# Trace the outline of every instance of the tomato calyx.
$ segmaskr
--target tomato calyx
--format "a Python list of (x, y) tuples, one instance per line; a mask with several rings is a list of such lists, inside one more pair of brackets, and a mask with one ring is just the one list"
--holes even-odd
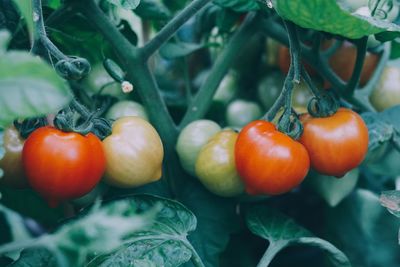
[(32, 132), (41, 127), (46, 126), (48, 125), (48, 121), (45, 117), (42, 117), (38, 118), (34, 118), (28, 119), (21, 121), (15, 120), (13, 124), (14, 124), (14, 126), (18, 131), (20, 135), (23, 139), (26, 139)]
[(101, 117), (98, 115), (103, 113), (103, 110), (99, 110), (94, 112), (91, 112), (85, 107), (81, 104), (74, 98), (70, 105), (70, 106), (60, 111), (55, 117), (54, 122), (55, 127), (65, 132), (74, 132), (79, 133), (85, 136), (86, 135), (91, 132), (102, 140), (111, 134), (112, 131), (111, 126), (111, 121), (107, 119)]

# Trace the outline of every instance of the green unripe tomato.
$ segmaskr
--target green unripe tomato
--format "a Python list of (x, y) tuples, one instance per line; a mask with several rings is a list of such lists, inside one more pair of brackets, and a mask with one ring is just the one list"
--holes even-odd
[[(112, 78), (107, 72), (104, 68), (102, 64), (98, 64), (93, 66), (88, 76), (83, 80), (83, 84), (84, 88), (88, 90), (88, 93), (92, 94), (96, 94), (102, 89), (101, 94), (104, 95), (110, 95), (115, 97), (119, 99), (126, 99), (128, 94), (123, 93), (121, 85)], [(102, 88), (103, 86), (105, 86), (103, 90)]]
[(219, 86), (213, 98), (213, 101), (218, 102), (222, 102), (220, 103), (226, 104), (233, 99), (235, 95), (238, 90), (236, 79), (236, 74), (235, 76), (234, 72), (230, 72), (224, 77)]
[(379, 111), (389, 108), (396, 105), (400, 105), (400, 68), (393, 66), (386, 66), (381, 76), (379, 81), (376, 86), (371, 95), (370, 98), (372, 105)]
[(106, 118), (110, 119), (115, 120), (122, 117), (131, 116), (136, 116), (141, 118), (147, 121), (149, 121), (149, 119), (147, 113), (145, 109), (141, 104), (134, 101), (127, 100), (123, 100), (116, 103), (112, 106), (111, 106), (106, 115)]
[(230, 197), (239, 195), (244, 192), (244, 185), (239, 175), (236, 170), (234, 150), (238, 134), (232, 130), (223, 130), (212, 137), (204, 147), (200, 151), (196, 164), (196, 175), (205, 187), (214, 194), (224, 197)]
[(260, 106), (256, 102), (243, 100), (239, 100), (232, 101), (228, 106), (226, 112), (226, 121), (229, 126), (236, 127), (242, 127), (246, 125), (250, 122), (254, 120), (259, 119), (263, 114)]
[(187, 125), (181, 132), (178, 138), (176, 149), (182, 166), (190, 175), (195, 175), (195, 166), (198, 155), (201, 149), (207, 142), (210, 138), (218, 132), (221, 131), (221, 127), (216, 123), (210, 120), (197, 120)]

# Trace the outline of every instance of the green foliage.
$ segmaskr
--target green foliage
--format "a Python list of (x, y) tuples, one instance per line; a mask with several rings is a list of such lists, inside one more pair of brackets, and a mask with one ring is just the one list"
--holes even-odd
[(223, 7), (232, 9), (238, 12), (246, 12), (256, 10), (260, 9), (259, 8), (259, 7), (256, 0), (214, 0), (214, 3)]
[(335, 208), (326, 210), (327, 213), (325, 230), (329, 233), (327, 237), (345, 252), (351, 261), (354, 267), (396, 266), (400, 261), (400, 256), (398, 252), (398, 246), (396, 238), (394, 238), (398, 230), (398, 219), (393, 216), (388, 216), (388, 212), (381, 207), (378, 197), (370, 191), (359, 189), (357, 191)]
[(152, 227), (134, 234), (130, 235), (128, 239), (124, 241), (124, 246), (110, 254), (95, 257), (87, 266), (126, 266), (126, 263), (135, 260), (145, 260), (144, 264), (150, 262), (157, 266), (178, 266), (190, 260), (195, 252), (187, 238), (188, 233), (196, 229), (197, 222), (195, 216), (186, 208), (181, 204), (175, 201), (158, 198), (148, 195), (133, 197), (128, 200), (131, 206), (137, 207), (139, 211), (145, 211), (150, 209), (158, 203), (162, 202), (162, 208), (157, 214), (155, 218)]
[(381, 193), (380, 200), (381, 204), (388, 209), (388, 211), (397, 217), (399, 217), (400, 219), (400, 191), (396, 190), (393, 190), (389, 191), (385, 191)]
[[(293, 245), (303, 245), (317, 247), (327, 252), (330, 260), (335, 266), (342, 267), (350, 267), (351, 265), (345, 254), (327, 241), (313, 236), (309, 231), (298, 225), (291, 219), (280, 213), (265, 206), (256, 206), (247, 213), (246, 221), (249, 228), (253, 233), (269, 241), (269, 249), (277, 246), (277, 250), (275, 253), (288, 246)], [(260, 266), (265, 266), (265, 265), (260, 262)]]
[(0, 54), (3, 54), (6, 50), (8, 45), (11, 38), (11, 34), (8, 31), (4, 30), (0, 30)]
[(26, 24), (30, 37), (31, 43), (33, 39), (34, 29), (33, 18), (33, 14), (32, 1), (27, 1), (13, 0), (13, 2), (18, 8), (20, 12), (21, 16), (24, 20)]
[(162, 57), (166, 59), (172, 59), (186, 56), (196, 51), (205, 47), (205, 45), (201, 44), (190, 43), (178, 42), (177, 43), (173, 42), (169, 42), (162, 46), (159, 52)]
[(67, 104), (71, 99), (71, 95), (66, 84), (56, 73), (53, 69), (40, 59), (24, 52), (10, 52), (3, 56), (0, 65), (0, 106), (2, 106), (2, 111), (0, 114), (0, 127), (5, 127), (15, 119), (20, 118), (36, 117), (56, 112)]
[[(131, 236), (136, 232), (141, 231), (151, 226), (154, 218), (160, 209), (159, 204), (148, 207), (147, 211), (138, 214), (138, 207), (128, 200), (119, 200), (106, 205), (100, 208), (97, 202), (86, 215), (82, 215), (78, 220), (74, 220), (61, 226), (57, 231), (52, 234), (43, 236), (37, 239), (32, 239), (28, 245), (29, 248), (45, 248), (53, 256), (47, 256), (44, 250), (42, 254), (36, 252), (36, 249), (32, 250), (26, 250), (14, 264), (16, 266), (23, 266), (29, 259), (29, 263), (34, 266), (52, 266), (55, 261), (60, 266), (82, 266), (85, 261), (92, 255), (99, 255), (109, 253), (121, 246), (125, 240)], [(10, 245), (0, 246), (0, 254), (5, 251), (9, 250)]]
[(110, 3), (119, 7), (129, 10), (133, 10), (137, 8), (141, 1), (142, 0), (106, 0)]
[(170, 18), (171, 17), (171, 13), (167, 7), (161, 2), (157, 0), (141, 0), (140, 5), (136, 8), (134, 12), (140, 17), (147, 20), (166, 20)]
[(400, 36), (400, 27), (395, 24), (372, 17), (363, 16), (358, 14), (352, 13), (342, 9), (335, 0), (309, 0), (306, 5), (303, 1), (281, 0), (272, 0), (273, 5), (278, 14), (285, 19), (289, 20), (302, 27), (336, 34), (352, 39), (356, 39), (370, 35), (375, 34), (378, 40), (384, 41), (391, 40), (399, 36)]

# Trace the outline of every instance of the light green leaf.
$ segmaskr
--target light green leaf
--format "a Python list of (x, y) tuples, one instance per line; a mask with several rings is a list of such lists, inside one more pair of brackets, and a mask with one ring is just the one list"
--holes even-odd
[(377, 38), (382, 41), (392, 40), (396, 37), (400, 36), (400, 28), (398, 25), (372, 17), (363, 16), (358, 14), (352, 13), (342, 9), (335, 0), (310, 0), (304, 1), (282, 0), (272, 0), (273, 5), (278, 14), (285, 19), (289, 20), (302, 27), (336, 34), (352, 39), (356, 39), (370, 35), (375, 34)]
[(152, 262), (157, 266), (173, 267), (178, 266), (190, 260), (193, 252), (193, 248), (187, 239), (187, 235), (196, 228), (197, 221), (193, 213), (178, 202), (149, 195), (138, 195), (128, 199), (131, 205), (137, 207), (139, 212), (147, 210), (158, 204), (162, 203), (162, 208), (156, 217), (153, 226), (145, 231), (141, 231), (134, 234), (128, 239), (120, 249), (111, 254), (98, 256), (87, 265), (89, 266), (126, 266), (127, 262), (135, 260), (146, 260)]
[(6, 51), (8, 45), (10, 40), (11, 40), (11, 34), (6, 30), (0, 30), (0, 54), (1, 54)]
[(247, 225), (251, 232), (269, 241), (270, 243), (270, 247), (279, 251), (286, 247), (293, 245), (305, 245), (319, 248), (327, 252), (330, 260), (334, 266), (343, 267), (350, 267), (351, 265), (346, 255), (329, 242), (314, 236), (309, 231), (295, 223), (292, 219), (266, 206), (255, 206), (247, 213), (246, 218)]
[(389, 191), (385, 191), (381, 193), (380, 200), (381, 205), (387, 208), (389, 212), (396, 216), (396, 217), (400, 218), (400, 191), (396, 190), (393, 190)]
[(359, 178), (359, 170), (356, 168), (349, 172), (345, 176), (338, 178), (331, 176), (322, 175), (312, 171), (308, 176), (306, 180), (316, 192), (319, 195), (326, 201), (329, 206), (334, 207), (336, 206), (344, 199), (350, 194), (352, 193), (356, 186), (357, 182)]
[(40, 116), (56, 112), (68, 104), (72, 97), (72, 95), (65, 81), (60, 78), (52, 68), (39, 58), (23, 52), (10, 52), (3, 56), (0, 61), (0, 105), (2, 108), (0, 115), (0, 127), (5, 127), (14, 120), (18, 118), (27, 118)]
[(33, 41), (34, 26), (33, 19), (33, 12), (32, 1), (28, 0), (13, 0), (14, 3), (18, 8), (21, 14), (21, 15), (24, 19), (27, 26), (31, 42)]
[(129, 10), (133, 10), (137, 8), (140, 3), (140, 0), (106, 0), (110, 3), (119, 7)]

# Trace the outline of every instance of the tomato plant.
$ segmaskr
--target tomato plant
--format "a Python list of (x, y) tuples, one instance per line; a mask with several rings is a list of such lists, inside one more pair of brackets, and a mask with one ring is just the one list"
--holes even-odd
[(86, 137), (76, 133), (65, 133), (57, 129), (49, 127), (44, 127), (38, 129), (31, 134), (25, 142), (22, 153), (22, 159), (25, 173), (31, 186), (48, 200), (50, 205), (54, 206), (60, 201), (80, 197), (92, 190), (102, 177), (105, 169), (105, 157), (101, 142), (97, 137), (90, 133)]
[(287, 136), (277, 130), (273, 124), (263, 121), (254, 121), (243, 128), (239, 135), (235, 148), (235, 158), (237, 169), (245, 184), (246, 190), (249, 194), (266, 194), (273, 195), (285, 193), (291, 190), (300, 184), (308, 173), (310, 162), (308, 154), (305, 148), (299, 143)]
[(300, 141), (306, 148), (310, 156), (311, 166), (320, 173), (328, 175), (340, 177), (346, 174), (347, 172), (356, 167), (363, 161), (366, 155), (368, 147), (368, 131), (367, 127), (360, 116), (356, 113), (348, 109), (340, 108), (335, 114), (329, 117), (319, 118), (314, 118), (306, 114), (301, 117), (304, 127), (304, 131), (301, 137)]
[(28, 1), (0, 1), (0, 266), (145, 266), (246, 267), (250, 266), (343, 267), (399, 266), (398, 233), (400, 130), (400, 109), (397, 92), (400, 27), (399, 1), (385, 0), (296, 1), (290, 0), (259, 1), (255, 0), (70, 0), (56, 1), (32, 0)]

